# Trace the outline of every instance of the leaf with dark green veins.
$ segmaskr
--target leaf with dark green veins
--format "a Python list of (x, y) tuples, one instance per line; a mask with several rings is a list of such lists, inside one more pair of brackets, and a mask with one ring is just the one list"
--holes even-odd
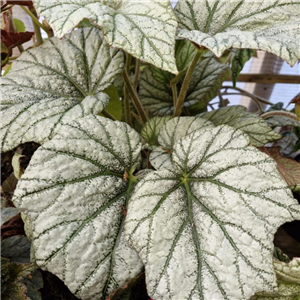
[(175, 76), (175, 75), (169, 72), (160, 69), (153, 66), (150, 67), (153, 77), (159, 82), (163, 84), (170, 84), (170, 82), (176, 80), (178, 83), (185, 73), (185, 71), (189, 66), (196, 52), (196, 48), (195, 47), (190, 41), (184, 40), (179, 40), (177, 41), (176, 42), (175, 55), (177, 68), (179, 72), (179, 74)]
[[(291, 126), (296, 127), (300, 127), (300, 122), (296, 115), (290, 112), (282, 111), (271, 111), (273, 112), (263, 114), (262, 116), (265, 120), (268, 125), (274, 128), (275, 127)], [(269, 118), (268, 116), (269, 114)]]
[[(221, 86), (226, 77), (229, 72), (229, 67), (216, 61), (214, 57), (209, 57), (200, 62), (195, 68), (187, 93), (183, 106), (184, 107), (188, 107), (200, 105), (206, 107), (207, 103), (214, 97)], [(153, 76), (152, 72), (148, 68), (143, 71), (140, 79), (139, 94), (141, 101), (144, 106), (149, 108), (151, 114), (156, 115), (162, 115), (171, 114), (174, 109), (172, 93), (171, 87), (156, 80)]]
[(282, 177), (290, 188), (295, 191), (300, 191), (300, 163), (295, 160), (290, 158), (284, 157), (280, 154), (280, 150), (279, 147), (264, 147), (260, 148), (261, 151), (267, 154), (275, 160), (277, 164), (277, 168)]
[(92, 23), (102, 29), (106, 40), (111, 46), (120, 48), (141, 60), (172, 73), (177, 73), (174, 54), (175, 44), (175, 35), (178, 24), (171, 5), (168, 0), (137, 1), (115, 0), (110, 1), (104, 0), (97, 1), (93, 0), (72, 0), (71, 2), (67, 0), (55, 1), (34, 0), (34, 4), (38, 12), (45, 17), (58, 36), (61, 37), (79, 24), (83, 19), (87, 19)]
[(33, 141), (41, 144), (52, 138), (59, 129), (62, 122), (67, 122), (91, 114), (99, 114), (107, 104), (109, 100), (107, 95), (102, 91), (111, 85), (123, 70), (124, 62), (124, 57), (122, 52), (112, 48), (103, 40), (101, 31), (95, 28), (86, 28), (74, 31), (66, 36), (61, 40), (55, 37), (47, 41), (37, 48), (26, 51), (15, 61), (11, 70), (6, 76), (1, 79), (2, 89), (2, 95), (1, 106), (3, 113), (1, 125), (2, 135), (2, 151), (7, 151), (25, 142)]
[(41, 146), (34, 154), (29, 165), (21, 178), (15, 191), (13, 201), (16, 206), (25, 212), (30, 222), (25, 221), (30, 228), (32, 244), (36, 263), (42, 268), (58, 276), (68, 287), (75, 296), (84, 299), (104, 299), (118, 288), (124, 286), (127, 281), (141, 272), (142, 264), (136, 252), (128, 246), (124, 239), (123, 226), (128, 196), (131, 191), (132, 181), (131, 175), (140, 163), (142, 144), (139, 134), (126, 124), (95, 115), (90, 115), (62, 126), (55, 137)]
[(213, 123), (205, 119), (194, 117), (176, 117), (167, 122), (162, 128), (159, 133), (158, 138), (158, 142), (159, 146), (153, 149), (150, 155), (150, 161), (153, 167), (156, 169), (168, 168), (172, 163), (171, 159), (173, 159), (171, 155), (173, 151), (174, 145), (183, 137), (190, 134), (196, 130), (206, 128), (210, 128), (214, 127)]
[(235, 87), (236, 86), (236, 82), (239, 76), (239, 75), (243, 68), (246, 62), (250, 60), (255, 53), (256, 52), (255, 50), (247, 49), (236, 49), (232, 58), (231, 63), (231, 69), (233, 86)]
[(155, 117), (150, 119), (144, 126), (141, 131), (141, 135), (148, 144), (153, 147), (153, 146), (157, 146), (159, 145), (158, 140), (158, 136), (162, 128), (165, 124), (167, 122), (173, 117), (170, 116), (166, 116), (162, 117)]
[(251, 1), (237, 0), (232, 1), (224, 0), (197, 1), (195, 0), (179, 0), (175, 8), (175, 10), (179, 24), (178, 37), (187, 39), (212, 51), (216, 56), (221, 57), (223, 52), (227, 49), (255, 49), (264, 50), (274, 54), (285, 60), (291, 65), (295, 64), (300, 56), (300, 33), (299, 29), (300, 23), (299, 18), (300, 2), (287, 0), (270, 1), (262, 0)]
[(215, 126), (226, 124), (235, 128), (240, 129), (249, 135), (251, 143), (255, 146), (259, 147), (262, 146), (270, 141), (273, 141), (281, 138), (281, 135), (273, 131), (271, 127), (269, 127), (265, 120), (260, 117), (254, 113), (246, 112), (246, 108), (240, 105), (230, 106), (221, 108), (213, 111), (202, 113), (198, 115), (200, 118), (204, 118), (211, 121)]
[(276, 287), (276, 278), (273, 266), (273, 239), (278, 227), (282, 224), (300, 218), (300, 206), (277, 171), (275, 162), (254, 147), (249, 147), (249, 137), (240, 130), (222, 124), (222, 126), (197, 130), (175, 142), (172, 158), (172, 165), (166, 169), (162, 169), (150, 173), (138, 183), (129, 202), (125, 224), (125, 234), (129, 244), (137, 250), (145, 266), (148, 293), (151, 298), (158, 300), (168, 299), (223, 300), (245, 300), (259, 291), (272, 292)]

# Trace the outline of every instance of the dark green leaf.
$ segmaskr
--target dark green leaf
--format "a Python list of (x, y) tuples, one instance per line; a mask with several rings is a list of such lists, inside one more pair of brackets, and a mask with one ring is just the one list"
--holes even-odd
[(233, 86), (235, 87), (236, 86), (236, 82), (239, 76), (239, 75), (243, 68), (246, 62), (252, 58), (256, 51), (251, 49), (236, 49), (234, 53), (234, 55), (231, 62), (231, 69)]

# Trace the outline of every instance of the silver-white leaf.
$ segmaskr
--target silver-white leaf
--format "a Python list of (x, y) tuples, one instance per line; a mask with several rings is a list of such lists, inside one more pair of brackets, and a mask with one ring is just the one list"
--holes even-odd
[(255, 146), (259, 147), (264, 145), (270, 141), (281, 139), (281, 135), (273, 131), (273, 130), (267, 123), (264, 119), (253, 113), (247, 112), (245, 107), (238, 105), (221, 108), (213, 111), (202, 113), (197, 116), (211, 121), (215, 126), (226, 124), (233, 127), (241, 130), (249, 135), (251, 143)]
[(35, 7), (40, 14), (44, 16), (60, 38), (84, 19), (88, 19), (103, 30), (107, 42), (114, 47), (120, 48), (140, 59), (172, 73), (177, 73), (175, 58), (175, 35), (177, 27), (176, 17), (168, 0), (137, 1), (125, 0), (115, 0), (111, 1), (103, 0), (98, 1), (92, 0), (63, 0), (59, 1), (53, 0), (34, 0)]
[(152, 172), (139, 182), (129, 202), (125, 227), (125, 233), (129, 243), (137, 250), (145, 266), (148, 293), (151, 298), (158, 300), (184, 299), (203, 300), (245, 300), (259, 291), (274, 291), (276, 287), (276, 278), (273, 266), (273, 236), (280, 225), (295, 219), (300, 219), (300, 206), (278, 173), (274, 161), (253, 147), (249, 146), (249, 138), (241, 131), (225, 125), (214, 128), (207, 128), (195, 131), (180, 140), (175, 144), (172, 156), (173, 167)]
[(167, 115), (167, 116), (151, 118), (143, 127), (141, 131), (141, 135), (147, 143), (149, 148), (153, 147), (158, 146), (158, 136), (162, 128), (165, 124), (165, 123), (169, 121), (172, 117)]
[(32, 245), (36, 262), (42, 269), (47, 270), (59, 277), (78, 298), (85, 299), (106, 299), (107, 296), (141, 271), (142, 264), (136, 252), (128, 246), (124, 239), (123, 226), (127, 201), (127, 196), (130, 192), (129, 181), (124, 175), (132, 173), (140, 162), (140, 155), (142, 144), (139, 134), (123, 122), (114, 122), (108, 119), (94, 115), (90, 115), (62, 126), (58, 134), (52, 140), (45, 143), (35, 152), (29, 165), (18, 184), (13, 200), (16, 206), (24, 211), (29, 219)]
[(152, 165), (156, 170), (163, 168), (168, 168), (172, 163), (171, 155), (173, 151), (174, 146), (181, 138), (190, 134), (194, 131), (198, 129), (210, 128), (214, 127), (213, 123), (207, 120), (195, 117), (176, 117), (167, 122), (162, 128), (158, 136), (158, 142), (160, 146), (156, 147), (151, 153), (149, 158)]
[(190, 0), (179, 0), (175, 8), (179, 24), (178, 36), (192, 41), (211, 50), (215, 55), (220, 57), (226, 49), (235, 48), (258, 49), (272, 53), (282, 58), (292, 65), (296, 63), (300, 56), (300, 20), (299, 16), (300, 4), (298, 0), (257, 0), (253, 1), (235, 0), (208, 0), (204, 1)]
[(8, 151), (22, 143), (33, 141), (41, 144), (53, 137), (60, 127), (61, 123), (70, 121), (89, 114), (99, 114), (105, 107), (109, 100), (108, 96), (101, 92), (110, 85), (123, 70), (124, 62), (123, 52), (112, 48), (103, 40), (101, 31), (95, 28), (87, 28), (74, 31), (66, 36), (61, 40), (57, 38), (52, 38), (39, 47), (25, 52), (14, 62), (11, 71), (1, 79), (2, 91), (2, 98), (1, 102), (2, 116), (1, 128), (2, 132), (2, 151)]

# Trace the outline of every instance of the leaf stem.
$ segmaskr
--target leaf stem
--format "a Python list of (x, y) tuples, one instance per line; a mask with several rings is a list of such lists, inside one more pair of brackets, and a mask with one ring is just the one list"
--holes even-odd
[(133, 82), (133, 86), (135, 90), (136, 90), (138, 83), (139, 76), (140, 66), (140, 61), (139, 59), (135, 59), (135, 73)]
[(260, 102), (269, 105), (273, 105), (273, 103), (269, 102), (269, 101), (254, 94), (252, 94), (240, 88), (231, 86), (222, 86), (221, 89), (226, 89), (226, 92), (221, 94), (225, 95), (230, 93), (227, 93), (227, 89), (231, 89), (239, 91), (240, 93), (253, 99), (255, 99)]
[(175, 82), (171, 82), (172, 93), (173, 97), (173, 103), (174, 107), (176, 107), (177, 101), (178, 100), (177, 95), (177, 86)]
[(137, 94), (131, 82), (128, 74), (126, 69), (125, 69), (122, 75), (122, 77), (126, 86), (127, 89), (132, 99), (134, 105), (140, 117), (142, 124), (145, 124), (147, 121), (147, 117), (143, 107)]
[[(132, 127), (131, 113), (130, 110), (130, 99), (128, 90), (125, 84), (124, 86), (124, 106), (125, 116), (125, 120), (128, 125)], [(128, 54), (126, 54), (126, 62), (125, 71), (126, 69), (128, 73), (130, 69), (131, 59), (132, 57)]]
[(197, 63), (202, 55), (203, 51), (202, 53), (201, 49), (197, 49), (197, 51), (187, 71), (184, 79), (182, 85), (177, 101), (174, 112), (174, 117), (180, 116), (182, 108), (189, 85), (193, 72), (197, 64)]
[(1, 13), (5, 12), (6, 11), (11, 9), (14, 5), (12, 5), (4, 4), (1, 8)]
[(40, 23), (38, 19), (34, 8), (33, 7), (33, 11), (30, 10), (26, 7), (21, 5), (20, 7), (30, 16), (34, 24), (36, 24), (39, 28), (43, 29), (47, 34), (47, 29), (45, 28), (43, 24)]

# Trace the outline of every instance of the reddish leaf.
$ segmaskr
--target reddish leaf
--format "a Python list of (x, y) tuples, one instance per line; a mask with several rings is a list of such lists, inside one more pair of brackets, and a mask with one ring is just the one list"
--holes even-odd
[(296, 103), (294, 104), (300, 103), (300, 93), (299, 93), (289, 102), (292, 103)]
[(292, 188), (300, 185), (300, 163), (290, 158), (288, 158), (281, 156), (279, 149), (279, 147), (260, 147), (259, 149), (263, 152), (267, 154), (275, 160), (277, 164), (277, 168), (279, 172), (290, 188)]
[(24, 6), (33, 7), (33, 3), (32, 1), (16, 0), (7, 0), (6, 3), (8, 5), (20, 5)]
[(34, 33), (32, 32), (19, 32), (21, 33), (13, 32), (8, 32), (4, 30), (1, 29), (1, 40), (5, 45), (6, 47), (11, 49), (28, 41), (31, 39)]

